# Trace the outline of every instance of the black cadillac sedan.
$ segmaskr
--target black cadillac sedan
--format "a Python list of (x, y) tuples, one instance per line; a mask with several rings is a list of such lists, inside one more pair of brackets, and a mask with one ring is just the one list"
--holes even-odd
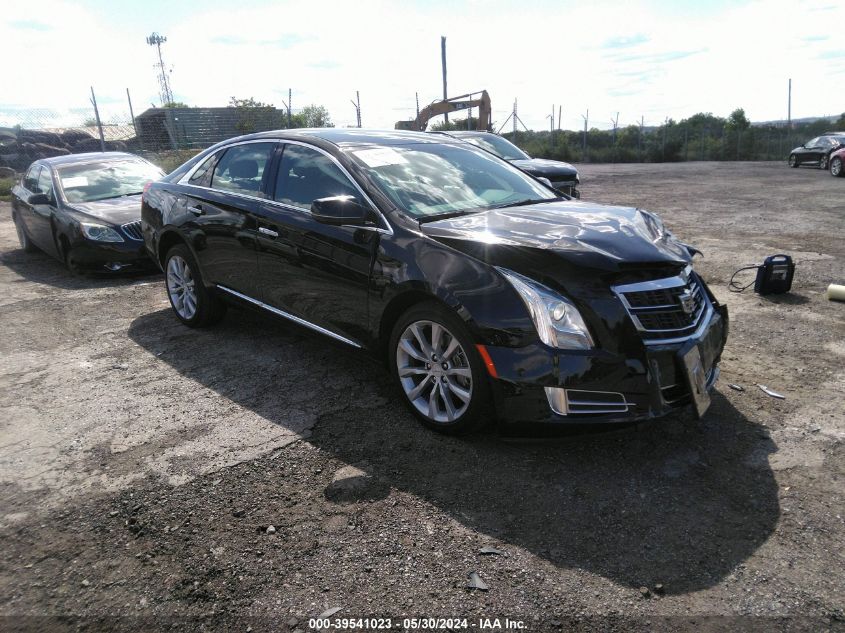
[(12, 193), (12, 216), (21, 246), (26, 251), (41, 250), (61, 260), (74, 272), (116, 272), (128, 267), (148, 267), (152, 265), (143, 246), (140, 225), (140, 198), (144, 185), (165, 175), (162, 170), (138, 156), (119, 152), (101, 152), (68, 155), (34, 161)]
[(150, 187), (143, 196), (142, 227), (146, 248), (166, 273), (166, 290), (176, 316), (189, 327), (207, 326), (221, 318), (228, 301), (254, 306), (353, 347), (367, 349), (387, 363), (402, 399), (426, 426), (445, 432), (464, 432), (489, 419), (562, 423), (573, 421), (629, 421), (658, 416), (691, 403), (700, 415), (706, 410), (727, 334), (727, 312), (692, 268), (692, 250), (671, 234), (656, 215), (637, 209), (589, 204), (559, 196), (512, 165), (477, 147), (442, 136), (412, 132), (319, 129), (260, 133), (233, 139), (211, 147)]
[(505, 138), (491, 132), (479, 131), (451, 131), (437, 133), (454, 137), (480, 147), (513, 164), (536, 178), (545, 178), (559, 192), (579, 199), (581, 195), (578, 189), (580, 180), (577, 169), (569, 163), (553, 160), (533, 158)]

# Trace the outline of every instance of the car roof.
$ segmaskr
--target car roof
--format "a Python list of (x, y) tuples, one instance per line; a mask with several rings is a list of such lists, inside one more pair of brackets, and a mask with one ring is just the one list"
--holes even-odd
[(122, 152), (90, 152), (86, 153), (72, 154), (41, 159), (37, 162), (55, 167), (87, 163), (105, 160), (124, 160), (128, 159), (141, 160), (145, 160), (141, 157), (130, 153)]
[(456, 131), (447, 131), (446, 133), (455, 137), (481, 137), (489, 135), (496, 135), (493, 133), (488, 131), (480, 130), (468, 130), (460, 131), (454, 130)]
[(821, 136), (840, 136), (845, 135), (845, 131), (831, 131), (829, 132), (825, 132), (820, 135)]
[(321, 140), (342, 147), (365, 145), (371, 144), (384, 145), (401, 145), (421, 143), (437, 144), (450, 141), (442, 136), (438, 138), (423, 132), (396, 130), (378, 130), (354, 128), (302, 128), (300, 129), (286, 129), (256, 133), (234, 139), (230, 139), (225, 142), (260, 139), (301, 140)]

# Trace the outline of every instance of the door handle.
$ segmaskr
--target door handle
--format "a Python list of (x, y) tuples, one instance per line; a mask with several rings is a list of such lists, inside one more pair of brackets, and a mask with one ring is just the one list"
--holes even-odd
[(279, 233), (276, 231), (266, 227), (259, 227), (258, 231), (260, 233), (270, 237), (274, 238), (278, 237)]
[(204, 212), (200, 206), (196, 206), (190, 207), (190, 206), (186, 208), (188, 211), (197, 216), (201, 216)]

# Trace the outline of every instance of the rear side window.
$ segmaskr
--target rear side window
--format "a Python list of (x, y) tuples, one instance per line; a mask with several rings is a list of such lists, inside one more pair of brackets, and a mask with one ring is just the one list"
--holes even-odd
[(358, 191), (343, 172), (327, 157), (314, 149), (297, 145), (286, 145), (283, 154), (278, 174), (274, 198), (279, 202), (309, 210), (314, 199), (344, 195), (352, 196), (360, 200)]
[(23, 182), (23, 186), (28, 190), (33, 193), (37, 193), (37, 186), (39, 171), (42, 167), (39, 165), (33, 165), (28, 171), (25, 176)]
[(211, 183), (212, 188), (226, 190), (260, 197), (264, 197), (262, 184), (265, 172), (270, 162), (276, 143), (248, 143), (227, 149), (215, 167)]
[(214, 166), (221, 153), (219, 152), (208, 157), (194, 172), (189, 180), (189, 184), (206, 187), (210, 187)]

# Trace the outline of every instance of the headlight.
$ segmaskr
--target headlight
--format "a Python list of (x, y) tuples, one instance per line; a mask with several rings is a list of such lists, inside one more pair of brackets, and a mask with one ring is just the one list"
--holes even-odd
[(521, 297), (528, 309), (540, 338), (545, 344), (558, 349), (590, 349), (595, 346), (583, 319), (575, 306), (569, 301), (550, 289), (509, 270), (498, 268), (499, 272), (508, 280)]
[(88, 238), (95, 241), (108, 242), (124, 242), (123, 238), (112, 228), (104, 225), (82, 222), (80, 223), (83, 234)]

